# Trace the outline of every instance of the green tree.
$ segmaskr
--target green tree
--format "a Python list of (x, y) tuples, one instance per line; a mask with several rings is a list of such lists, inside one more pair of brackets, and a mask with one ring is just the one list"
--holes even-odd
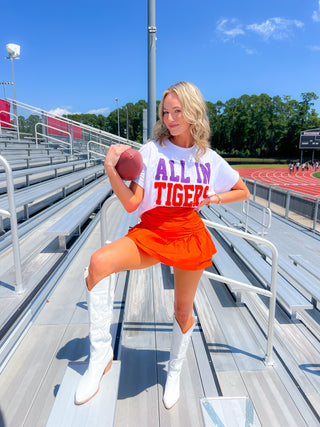
[[(34, 138), (35, 134), (35, 127), (37, 123), (41, 123), (42, 121), (41, 117), (37, 115), (31, 115), (27, 118), (23, 117), (25, 116), (20, 116), (18, 117), (19, 127), (19, 131), (22, 133), (27, 133), (33, 136)], [(39, 126), (36, 130), (41, 132), (41, 127)]]

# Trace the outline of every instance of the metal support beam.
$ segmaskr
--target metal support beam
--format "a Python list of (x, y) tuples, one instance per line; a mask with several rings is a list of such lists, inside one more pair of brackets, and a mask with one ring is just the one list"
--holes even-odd
[(155, 0), (148, 0), (148, 125), (147, 134), (148, 138), (152, 138), (153, 134), (153, 128), (156, 122), (156, 37), (155, 14)]

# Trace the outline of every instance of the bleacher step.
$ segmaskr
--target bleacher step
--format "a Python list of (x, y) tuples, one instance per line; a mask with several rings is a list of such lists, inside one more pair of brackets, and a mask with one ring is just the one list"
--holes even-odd
[(203, 415), (205, 427), (235, 427), (252, 426), (256, 427), (261, 426), (251, 401), (248, 397), (234, 397), (230, 398), (226, 397), (215, 397), (213, 398), (204, 398), (200, 399), (202, 413)]
[(110, 370), (101, 380), (99, 393), (88, 402), (82, 405), (74, 405), (74, 393), (81, 377), (88, 367), (88, 363), (84, 362), (72, 362), (68, 365), (53, 406), (47, 422), (46, 427), (102, 427), (110, 427), (114, 425), (114, 420), (118, 391), (121, 361), (114, 361)]

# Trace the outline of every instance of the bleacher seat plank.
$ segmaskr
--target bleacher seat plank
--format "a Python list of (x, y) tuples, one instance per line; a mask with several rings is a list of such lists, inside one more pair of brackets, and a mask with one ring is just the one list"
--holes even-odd
[(310, 274), (308, 270), (300, 268), (293, 263), (282, 259), (279, 260), (279, 266), (284, 275), (291, 283), (296, 284), (296, 287), (302, 291), (306, 291), (307, 293), (311, 295), (311, 300), (314, 305), (317, 305), (318, 302), (320, 302), (320, 277), (316, 278)]
[[(61, 154), (39, 156), (25, 156), (20, 158), (7, 156), (6, 159), (10, 165), (12, 170), (16, 170), (35, 167), (43, 165), (53, 164), (61, 162), (66, 162), (69, 160), (78, 160), (78, 156), (67, 154)], [(4, 170), (1, 164), (0, 167), (0, 171), (3, 172)]]
[(55, 223), (48, 228), (46, 232), (51, 235), (59, 236), (59, 245), (61, 249), (66, 249), (66, 238), (69, 236), (86, 221), (91, 213), (100, 205), (111, 191), (111, 187), (109, 181), (104, 185), (100, 186), (99, 188), (84, 199), (77, 205), (63, 216)]
[[(13, 171), (12, 174), (14, 181), (16, 178), (23, 177), (27, 177), (31, 175), (44, 173), (45, 172), (52, 171), (56, 171), (59, 169), (65, 169), (72, 168), (73, 171), (75, 171), (75, 167), (82, 164), (85, 166), (89, 161), (84, 159), (82, 160), (70, 161), (61, 163), (57, 163), (50, 165), (41, 166), (32, 168), (21, 169)], [(0, 175), (0, 181), (6, 179), (6, 175), (5, 172), (1, 172)]]
[(68, 365), (57, 396), (48, 420), (46, 427), (66, 426), (71, 427), (112, 427), (114, 424), (114, 417), (118, 394), (118, 390), (121, 362), (119, 361), (114, 361), (110, 370), (101, 380), (99, 393), (87, 403), (79, 406), (74, 404), (74, 398), (75, 386), (87, 368), (88, 364), (84, 362), (72, 362)]
[(6, 147), (5, 149), (1, 148), (0, 149), (0, 155), (5, 156), (13, 156), (18, 157), (26, 155), (29, 156), (46, 155), (50, 155), (50, 154), (54, 155), (57, 153), (55, 149), (45, 148), (38, 148), (16, 147), (12, 148)]
[(247, 386), (252, 392), (250, 395), (253, 405), (259, 416), (262, 426), (271, 426), (275, 425), (282, 426), (286, 426), (305, 427), (309, 425), (306, 421), (305, 417), (310, 415), (309, 414), (299, 411), (294, 402), (275, 371), (271, 368), (266, 370), (265, 372), (242, 372), (242, 375)]
[(300, 255), (293, 255), (289, 254), (289, 258), (292, 259), (293, 263), (297, 264), (297, 265), (305, 270), (310, 274), (314, 276), (317, 280), (320, 280), (320, 270), (315, 264), (310, 262)]
[[(33, 185), (33, 186), (22, 189), (15, 192), (15, 200), (16, 208), (24, 207), (26, 216), (28, 217), (27, 207), (30, 203), (40, 199), (58, 191), (62, 191), (64, 197), (66, 187), (68, 187), (81, 181), (83, 186), (85, 181), (88, 177), (94, 175), (96, 177), (103, 174), (103, 165), (98, 165), (67, 175), (50, 180), (52, 181)], [(5, 195), (0, 197), (0, 209), (8, 210), (9, 209), (7, 196)]]
[[(265, 260), (250, 244), (240, 237), (229, 233), (225, 234), (219, 231), (217, 231), (224, 239), (241, 259), (253, 272), (265, 286), (269, 286), (271, 278), (271, 266)], [(289, 314), (294, 317), (299, 310), (312, 309), (312, 304), (286, 280), (282, 276), (278, 274), (277, 281), (277, 300)], [(208, 219), (214, 222), (221, 223), (221, 220), (209, 209), (207, 209), (202, 212)]]

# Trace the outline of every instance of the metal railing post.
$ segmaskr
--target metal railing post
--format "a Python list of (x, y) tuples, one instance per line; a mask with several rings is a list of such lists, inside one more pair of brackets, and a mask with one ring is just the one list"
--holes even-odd
[(319, 208), (320, 198), (318, 197), (316, 197), (315, 204), (314, 216), (313, 221), (313, 230), (315, 231), (316, 229), (318, 217)]
[(288, 219), (289, 215), (290, 206), (291, 192), (288, 190), (286, 194), (286, 201), (285, 214), (285, 218)]
[(19, 294), (24, 293), (21, 266), (20, 250), (19, 246), (18, 231), (16, 209), (14, 194), (14, 188), (12, 171), (10, 166), (6, 159), (2, 156), (0, 156), (0, 162), (4, 167), (6, 173), (7, 185), (8, 202), (9, 206), (9, 212), (1, 212), (1, 214), (4, 214), (10, 218), (11, 228), (11, 232), (13, 251), (15, 270), (15, 291)]
[(272, 256), (272, 264), (270, 286), (270, 291), (240, 282), (209, 272), (205, 270), (204, 272), (207, 276), (211, 277), (220, 282), (229, 284), (241, 289), (259, 294), (266, 295), (269, 299), (269, 315), (268, 320), (267, 343), (265, 362), (268, 365), (273, 364), (273, 357), (272, 357), (274, 333), (274, 324), (276, 303), (278, 260), (279, 257), (277, 249), (271, 242), (261, 237), (257, 236), (223, 225), (204, 219), (203, 222), (209, 227), (242, 237), (247, 240), (251, 240), (266, 246), (271, 250)]
[(111, 205), (119, 200), (116, 195), (113, 195), (107, 199), (104, 203), (101, 209), (101, 223), (100, 232), (101, 242), (101, 246), (104, 246), (108, 240), (107, 238), (108, 236), (108, 231), (106, 218), (106, 214)]
[(272, 195), (272, 185), (269, 185), (268, 194), (268, 207), (269, 209), (271, 205)]

